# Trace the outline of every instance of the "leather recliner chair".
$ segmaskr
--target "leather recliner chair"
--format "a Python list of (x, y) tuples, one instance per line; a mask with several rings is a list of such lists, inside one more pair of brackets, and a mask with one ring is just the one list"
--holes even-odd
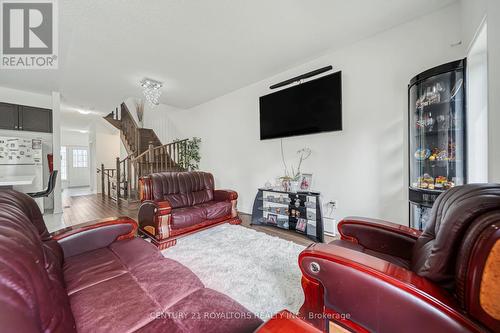
[(471, 184), (451, 189), (439, 196), (434, 205), (428, 227), (422, 232), (403, 226), (379, 220), (354, 217), (344, 219), (337, 225), (342, 239), (326, 244), (314, 244), (305, 249), (298, 258), (303, 275), (302, 283), (305, 295), (305, 301), (300, 311), (301, 316), (322, 330), (345, 329), (356, 332), (500, 332), (500, 184)]
[(221, 223), (240, 224), (241, 222), (237, 212), (237, 201), (238, 195), (235, 191), (227, 190), (215, 190), (213, 174), (196, 171), (194, 172), (168, 172), (156, 173), (140, 178), (140, 198), (142, 202), (138, 216), (140, 233), (151, 239), (153, 244), (162, 249), (175, 245), (177, 238)]

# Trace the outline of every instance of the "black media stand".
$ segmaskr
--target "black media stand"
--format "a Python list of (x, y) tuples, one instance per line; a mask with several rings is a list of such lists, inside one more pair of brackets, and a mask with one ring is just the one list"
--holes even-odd
[(324, 242), (323, 227), (323, 221), (321, 211), (320, 193), (316, 192), (287, 192), (278, 190), (261, 188), (259, 189), (254, 202), (252, 214), (252, 225), (266, 225), (288, 230), (306, 235), (309, 238), (316, 242)]

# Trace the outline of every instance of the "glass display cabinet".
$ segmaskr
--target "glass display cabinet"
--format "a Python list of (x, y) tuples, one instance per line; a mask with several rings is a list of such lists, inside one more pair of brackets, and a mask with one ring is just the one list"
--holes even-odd
[(444, 191), (458, 185), (466, 184), (466, 96), (465, 92), (466, 84), (465, 80), (466, 60), (464, 59), (436, 67), (419, 74), (410, 81), (409, 88), (409, 177), (410, 227), (424, 229), (430, 216), (430, 212), (436, 198)]

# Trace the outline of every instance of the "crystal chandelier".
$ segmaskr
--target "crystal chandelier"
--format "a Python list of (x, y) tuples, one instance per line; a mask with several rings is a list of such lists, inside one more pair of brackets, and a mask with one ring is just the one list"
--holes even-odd
[(161, 95), (161, 92), (162, 82), (147, 78), (145, 78), (140, 82), (143, 89), (143, 91), (144, 95), (147, 101), (151, 106), (155, 106), (159, 105), (159, 99)]

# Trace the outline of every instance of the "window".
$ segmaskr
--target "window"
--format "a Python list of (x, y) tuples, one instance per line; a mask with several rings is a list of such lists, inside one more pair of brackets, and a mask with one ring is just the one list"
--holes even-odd
[(88, 154), (87, 149), (73, 149), (73, 167), (76, 168), (87, 168), (88, 166)]
[(61, 179), (63, 180), (67, 180), (67, 150), (65, 146), (61, 146), (60, 157), (61, 155)]

